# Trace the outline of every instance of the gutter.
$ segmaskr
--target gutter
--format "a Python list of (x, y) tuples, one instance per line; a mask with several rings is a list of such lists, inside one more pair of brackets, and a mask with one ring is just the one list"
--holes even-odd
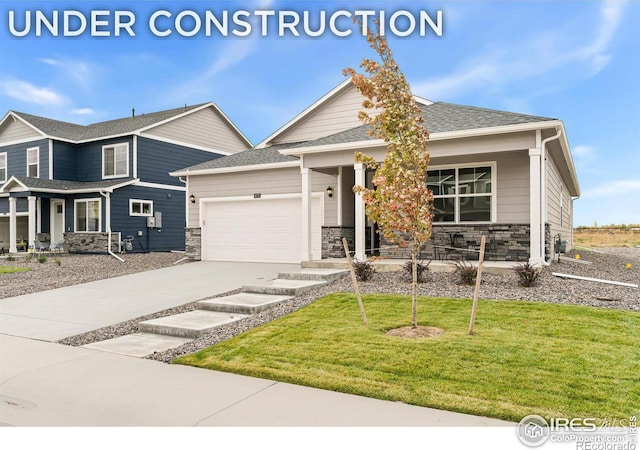
[(556, 134), (543, 140), (542, 141), (540, 146), (541, 150), (540, 166), (541, 180), (541, 193), (540, 197), (541, 205), (540, 204), (541, 216), (540, 224), (541, 228), (540, 233), (541, 238), (540, 242), (541, 248), (541, 255), (543, 255), (543, 264), (549, 266), (553, 256), (548, 261), (545, 256), (545, 230), (547, 218), (547, 153), (546, 144), (551, 141), (558, 139), (562, 135), (562, 131), (561, 127), (556, 127)]
[(126, 261), (111, 251), (112, 238), (110, 214), (110, 210), (111, 206), (110, 201), (110, 191), (100, 190), (99, 192), (105, 199), (105, 208), (107, 217), (106, 218), (106, 225), (108, 236), (108, 243), (107, 252), (112, 256), (120, 261), (124, 263)]

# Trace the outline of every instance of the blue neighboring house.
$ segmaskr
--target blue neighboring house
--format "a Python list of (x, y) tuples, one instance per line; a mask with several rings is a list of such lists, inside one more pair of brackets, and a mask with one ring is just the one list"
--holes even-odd
[(111, 241), (111, 251), (117, 251), (124, 238), (132, 236), (133, 252), (185, 250), (185, 227), (186, 181), (168, 175), (171, 171), (251, 148), (251, 143), (213, 102), (146, 114), (133, 114), (129, 117), (84, 126), (13, 111), (9, 111), (0, 122), (0, 250), (12, 253), (26, 250), (38, 241), (53, 245), (63, 240), (65, 250), (74, 253), (105, 253)]

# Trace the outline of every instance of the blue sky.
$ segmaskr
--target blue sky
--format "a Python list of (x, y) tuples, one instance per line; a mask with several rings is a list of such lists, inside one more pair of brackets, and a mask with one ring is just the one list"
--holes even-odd
[[(139, 113), (210, 101), (216, 102), (253, 143), (257, 143), (343, 80), (341, 70), (348, 66), (356, 67), (363, 56), (374, 56), (360, 35), (338, 38), (328, 34), (318, 38), (269, 35), (243, 38), (206, 36), (158, 38), (149, 32), (145, 21), (153, 11), (267, 9), (300, 11), (374, 9), (443, 10), (444, 36), (389, 38), (395, 56), (416, 94), (431, 99), (558, 118), (564, 121), (578, 172), (583, 195), (575, 204), (575, 225), (640, 223), (640, 37), (640, 2), (630, 1), (357, 1), (278, 1), (262, 0), (235, 2), (209, 1), (1, 1), (0, 6), (0, 115), (10, 109), (83, 124), (127, 116), (134, 106)], [(22, 39), (9, 34), (8, 11), (57, 10), (125, 9), (135, 12), (137, 19), (136, 37), (37, 37), (32, 33)]]

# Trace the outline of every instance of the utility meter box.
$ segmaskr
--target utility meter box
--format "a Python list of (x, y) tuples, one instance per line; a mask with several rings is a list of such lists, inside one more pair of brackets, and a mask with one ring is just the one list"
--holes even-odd
[(162, 228), (162, 212), (155, 212), (154, 214), (155, 224), (155, 228)]
[(152, 217), (147, 217), (147, 228), (155, 228), (156, 226), (156, 219), (153, 215)]

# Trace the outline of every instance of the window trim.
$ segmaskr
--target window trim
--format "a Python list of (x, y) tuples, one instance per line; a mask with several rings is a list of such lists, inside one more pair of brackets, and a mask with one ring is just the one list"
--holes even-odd
[(40, 172), (39, 168), (40, 156), (39, 158), (40, 148), (38, 147), (30, 147), (32, 148), (27, 148), (26, 153), (26, 176), (30, 178), (29, 171), (29, 167), (35, 164), (31, 163), (29, 163), (29, 153), (33, 151), (35, 151), (36, 157), (36, 163), (35, 161), (36, 170), (36, 174), (34, 178), (39, 178), (39, 172)]
[[(129, 177), (130, 168), (129, 165), (129, 157), (130, 155), (129, 150), (130, 150), (128, 142), (122, 142), (120, 143), (108, 144), (102, 146), (102, 155), (101, 159), (102, 169), (102, 179), (107, 179), (122, 178)], [(116, 149), (119, 147), (126, 147), (126, 170), (124, 174), (115, 174), (116, 170)], [(114, 175), (105, 175), (105, 150), (108, 148), (114, 148)]]
[[(102, 198), (82, 198), (80, 199), (74, 199), (74, 210), (73, 214), (74, 230), (75, 233), (96, 233), (101, 232), (102, 228)], [(94, 231), (84, 230), (86, 231), (81, 231), (77, 230), (77, 221), (78, 203), (85, 203), (97, 200), (99, 207), (98, 226), (98, 230)], [(87, 216), (84, 221), (88, 220), (88, 214)]]
[[(133, 199), (129, 199), (129, 215), (135, 217), (152, 217), (154, 214), (154, 204), (153, 200)], [(145, 204), (145, 203), (150, 204), (150, 212), (149, 214), (141, 213), (134, 213), (133, 210), (133, 205), (134, 203), (138, 203)], [(142, 207), (141, 210), (142, 212)]]
[(0, 160), (4, 160), (4, 166), (0, 164), (0, 169), (4, 168), (4, 178), (0, 178), (0, 182), (6, 182), (6, 181), (8, 177), (8, 154), (7, 152), (4, 152), (0, 153)]
[[(487, 224), (492, 224), (497, 223), (497, 161), (486, 161), (482, 162), (477, 162), (456, 164), (430, 165), (427, 170), (440, 170), (455, 169), (456, 173), (456, 192), (452, 194), (434, 196), (434, 198), (451, 198), (455, 199), (454, 204), (454, 215), (455, 221), (449, 222), (440, 222), (432, 221), (434, 226), (466, 225)], [(490, 195), (484, 194), (466, 194), (460, 195), (458, 191), (459, 170), (487, 166), (491, 167), (491, 214), (490, 221), (460, 221), (460, 205), (459, 201), (460, 197), (484, 197)]]

